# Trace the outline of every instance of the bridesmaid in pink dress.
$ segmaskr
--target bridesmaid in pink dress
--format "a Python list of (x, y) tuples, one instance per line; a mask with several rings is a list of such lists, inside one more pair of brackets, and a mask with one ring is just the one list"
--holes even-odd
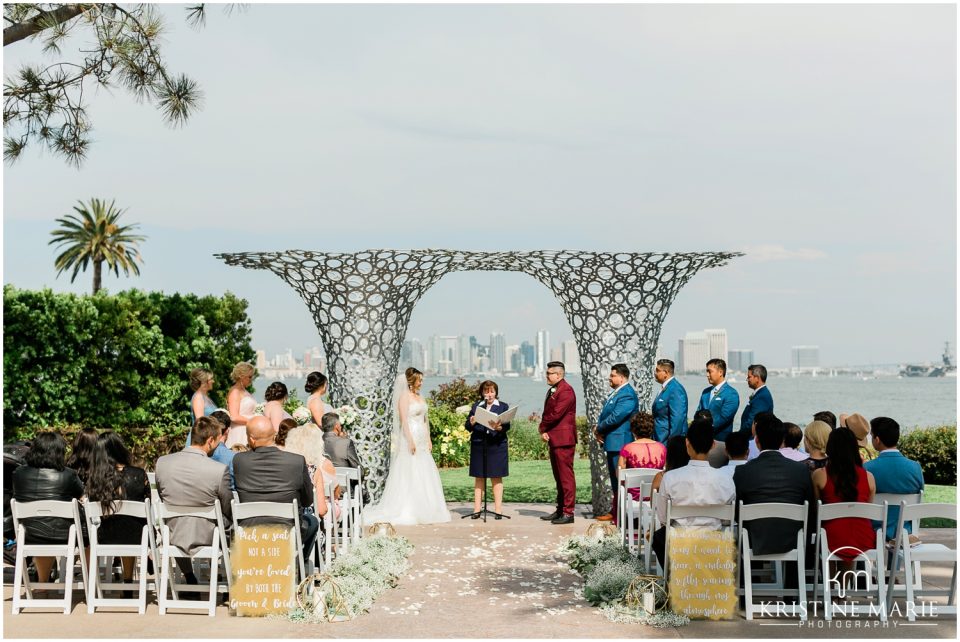
[[(635, 468), (662, 469), (666, 462), (666, 447), (661, 443), (653, 439), (654, 427), (654, 419), (652, 415), (641, 411), (633, 416), (630, 421), (631, 431), (635, 440), (622, 448), (619, 455), (619, 468), (624, 469)], [(632, 487), (629, 491), (634, 501), (641, 501), (640, 489)]]

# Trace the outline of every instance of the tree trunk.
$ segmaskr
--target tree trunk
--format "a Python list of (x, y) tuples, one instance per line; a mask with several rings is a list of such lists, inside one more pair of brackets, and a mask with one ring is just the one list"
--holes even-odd
[(93, 285), (93, 294), (96, 295), (101, 288), (102, 278), (101, 279), (102, 269), (102, 259), (100, 260), (94, 260)]
[(12, 25), (4, 29), (4, 47), (45, 30), (56, 24), (60, 24), (76, 17), (92, 5), (81, 4), (66, 4), (54, 10), (39, 13), (30, 20)]

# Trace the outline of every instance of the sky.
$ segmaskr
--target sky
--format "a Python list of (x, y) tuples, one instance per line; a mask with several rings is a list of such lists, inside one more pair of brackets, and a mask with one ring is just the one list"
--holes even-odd
[[(787, 366), (792, 345), (820, 345), (821, 364), (846, 365), (937, 360), (945, 340), (955, 342), (957, 324), (956, 7), (949, 5), (374, 6), (255, 5), (228, 16), (213, 8), (202, 31), (186, 26), (181, 6), (168, 5), (164, 54), (171, 69), (194, 77), (205, 92), (203, 108), (181, 129), (167, 127), (156, 109), (117, 89), (96, 92), (90, 103), (94, 143), (80, 170), (36, 148), (3, 170), (3, 282), (26, 288), (89, 292), (92, 273), (56, 278), (49, 233), (78, 200), (113, 199), (146, 236), (141, 277), (104, 276), (105, 288), (235, 294), (249, 301), (254, 346), (272, 353), (320, 344), (313, 318), (295, 292), (271, 273), (224, 266), (213, 253), (294, 249), (341, 252), (378, 248), (438, 248), (492, 250), (576, 249), (598, 251), (743, 251), (747, 256), (699, 274), (677, 295), (659, 340), (668, 355), (687, 330), (727, 327), (730, 348), (753, 348), (756, 360), (772, 367)], [(407, 336), (425, 339), (432, 334), (472, 334), (485, 344), (491, 331), (503, 331), (509, 344), (533, 339), (538, 328), (550, 329), (554, 342), (573, 337), (559, 305), (542, 285), (522, 274), (481, 272), (449, 274), (424, 296), (414, 312)], [(23, 42), (3, 48), (5, 77), (22, 63), (44, 61), (37, 43)], [(498, 314), (478, 314), (477, 302), (489, 296), (500, 304)], [(89, 36), (79, 36), (64, 51), (77, 50)]]

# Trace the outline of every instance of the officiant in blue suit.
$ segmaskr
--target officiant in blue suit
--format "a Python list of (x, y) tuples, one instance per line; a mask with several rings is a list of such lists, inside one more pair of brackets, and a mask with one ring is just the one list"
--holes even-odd
[[(610, 386), (614, 389), (606, 401), (599, 416), (595, 431), (596, 438), (604, 446), (613, 495), (611, 508), (612, 512), (617, 505), (618, 477), (618, 461), (620, 450), (634, 439), (630, 430), (630, 418), (639, 411), (639, 404), (636, 392), (629, 382), (630, 371), (624, 363), (612, 365), (609, 377)], [(613, 521), (612, 513), (596, 517), (600, 521)]]
[(491, 479), (493, 490), (495, 509), (495, 519), (501, 519), (502, 511), (503, 487), (502, 478), (508, 476), (508, 444), (507, 433), (511, 423), (494, 422), (493, 429), (476, 422), (475, 415), (478, 408), (482, 408), (494, 414), (500, 415), (509, 409), (508, 403), (498, 400), (498, 386), (494, 381), (486, 380), (481, 383), (478, 389), (481, 399), (473, 404), (464, 427), (471, 432), (471, 447), (469, 475), (475, 478), (474, 507), (473, 519), (479, 519), (481, 511), (481, 502), (487, 478)]
[(706, 363), (707, 379), (710, 385), (703, 390), (697, 410), (710, 410), (713, 419), (714, 439), (719, 442), (725, 442), (726, 438), (732, 431), (734, 419), (739, 407), (739, 394), (725, 379), (727, 368), (724, 359), (714, 358)]
[(674, 362), (668, 359), (659, 359), (656, 364), (654, 378), (661, 386), (661, 390), (652, 404), (651, 413), (654, 419), (654, 439), (666, 446), (668, 440), (674, 436), (685, 436), (687, 431), (688, 397), (683, 385), (674, 376)]

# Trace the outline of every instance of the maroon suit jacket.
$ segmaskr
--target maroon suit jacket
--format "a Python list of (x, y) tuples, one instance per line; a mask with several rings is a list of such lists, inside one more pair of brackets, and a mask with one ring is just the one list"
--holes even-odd
[(556, 390), (550, 398), (546, 400), (539, 429), (540, 433), (549, 433), (549, 440), (548, 444), (550, 448), (572, 446), (577, 443), (576, 419), (576, 398), (575, 391), (565, 380), (561, 380), (556, 386)]

